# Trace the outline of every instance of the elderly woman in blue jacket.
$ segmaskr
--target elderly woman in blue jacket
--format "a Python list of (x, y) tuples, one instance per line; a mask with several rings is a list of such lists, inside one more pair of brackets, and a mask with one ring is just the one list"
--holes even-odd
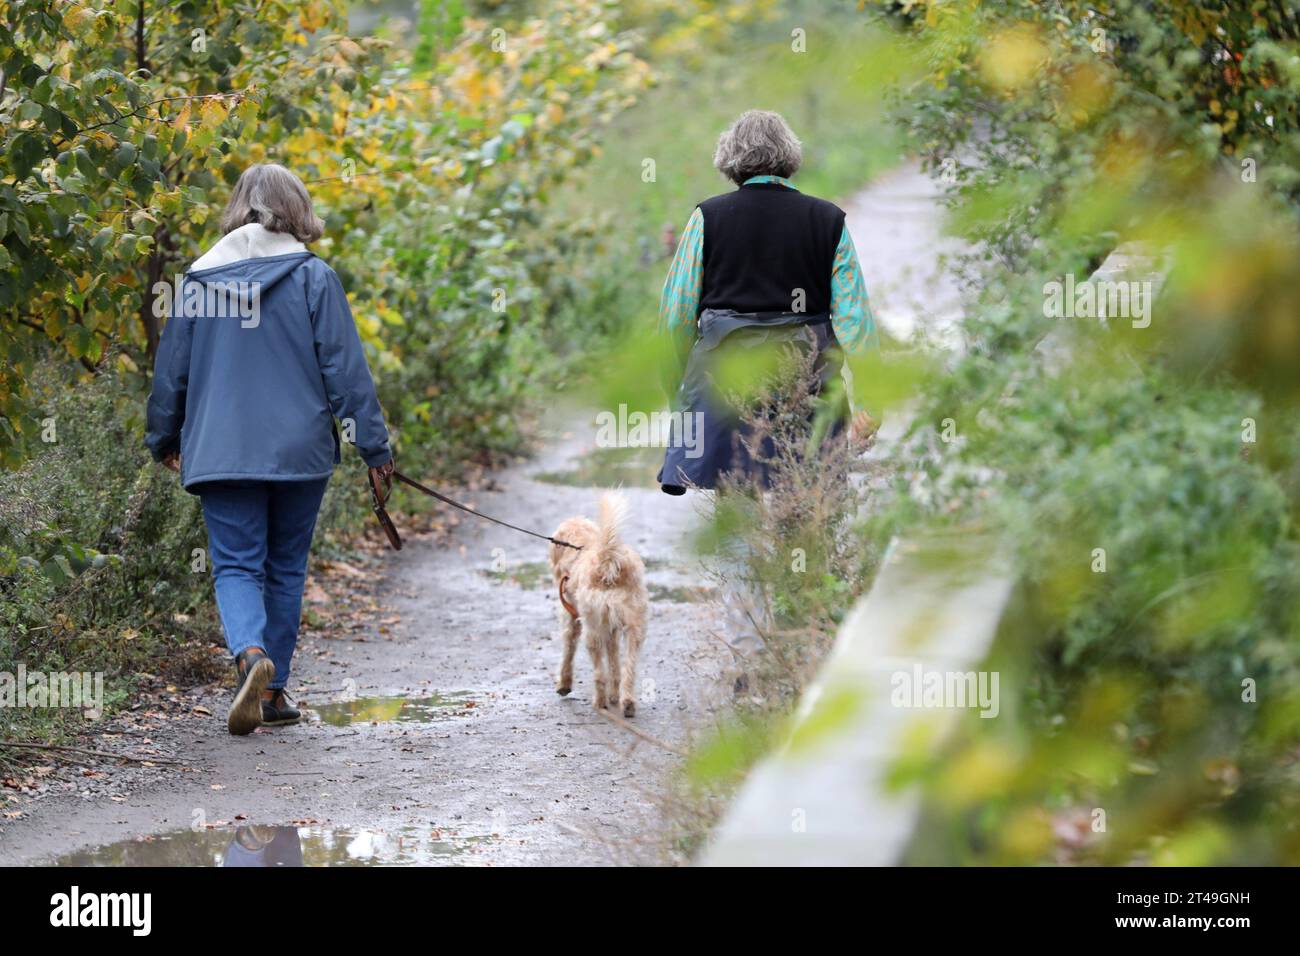
[(342, 449), (336, 418), (371, 470), (382, 478), (392, 471), (388, 432), (342, 284), (333, 270), (305, 247), (324, 232), (304, 185), (293, 173), (275, 164), (250, 166), (238, 180), (222, 220), (224, 236), (182, 276), (160, 343), (148, 411), (146, 443), (155, 459), (180, 473), (183, 487), (201, 498), (217, 601), (228, 647), (236, 662), (238, 686), (228, 717), (228, 731), (242, 736), (260, 725), (289, 725), (301, 717), (284, 694), (297, 638), (309, 550), (322, 497)]

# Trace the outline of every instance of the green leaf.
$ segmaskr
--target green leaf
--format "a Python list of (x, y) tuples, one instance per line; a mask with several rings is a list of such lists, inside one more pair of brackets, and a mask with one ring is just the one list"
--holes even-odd
[(49, 104), (53, 91), (53, 86), (55, 78), (52, 74), (47, 73), (43, 76), (32, 86), (30, 96), (31, 100), (41, 105), (45, 105)]
[(77, 168), (88, 181), (96, 180), (100, 178), (98, 167), (96, 166), (89, 153), (85, 148), (77, 148), (74, 152), (74, 156)]
[(138, 150), (134, 143), (122, 143), (114, 153), (114, 161), (123, 167), (131, 165), (135, 160), (138, 154)]
[(62, 584), (75, 578), (75, 574), (66, 556), (59, 554), (49, 559), (42, 565), (42, 569), (46, 576), (55, 584)]
[(102, 254), (114, 237), (114, 230), (110, 227), (104, 227), (97, 232), (91, 241), (91, 246), (94, 251)]
[(27, 178), (33, 168), (45, 154), (45, 145), (42, 139), (30, 131), (22, 131), (17, 134), (10, 143), (8, 154), (10, 167), (17, 182)]

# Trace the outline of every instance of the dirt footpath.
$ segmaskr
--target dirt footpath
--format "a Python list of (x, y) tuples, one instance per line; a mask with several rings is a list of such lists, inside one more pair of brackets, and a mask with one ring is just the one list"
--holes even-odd
[[(324, 639), (307, 631), (296, 658), (294, 685), (314, 713), (312, 721), (232, 739), (224, 730), (227, 690), (213, 686), (162, 704), (150, 730), (124, 734), (119, 750), (175, 759), (180, 765), (96, 770), (30, 805), (0, 831), (0, 863), (136, 863), (291, 862), (299, 850), (307, 863), (364, 864), (388, 863), (573, 864), (647, 861), (657, 853), (659, 793), (678, 758), (594, 713), (589, 657), (580, 648), (573, 695), (561, 699), (552, 687), (560, 652), (555, 616), (557, 601), (545, 572), (545, 543), (469, 517), (457, 524), (450, 543), (412, 540), (403, 552), (384, 556), (376, 597), (393, 612), (346, 640)], [(709, 725), (727, 695), (722, 678), (730, 654), (709, 633), (713, 611), (689, 545), (699, 502), (662, 495), (643, 468), (611, 467), (607, 453), (593, 453), (595, 429), (571, 414), (546, 435), (536, 458), (496, 476), (498, 490), (467, 494), (481, 510), (547, 532), (568, 514), (595, 514), (598, 484), (623, 479), (630, 506), (626, 537), (647, 559), (652, 608), (640, 669), (642, 692), (634, 726), (654, 738), (680, 744), (692, 728)], [(244, 833), (245, 847), (232, 847), (241, 826), (283, 827)]]
[[(183, 766), (105, 769), (102, 762), (55, 771), (45, 789), (54, 793), (0, 817), (0, 863), (185, 863), (242, 862), (578, 864), (604, 862), (661, 862), (658, 795), (678, 758), (593, 713), (589, 658), (579, 650), (574, 694), (561, 699), (552, 691), (560, 650), (543, 543), (468, 517), (458, 523), (450, 542), (411, 540), (403, 553), (383, 556), (373, 597), (379, 602), (346, 639), (324, 639), (308, 628), (296, 662), (294, 684), (319, 717), (311, 723), (232, 740), (224, 731), (227, 690), (215, 688), (159, 696), (119, 739), (91, 739), (96, 748), (178, 759)], [(699, 520), (697, 499), (668, 498), (652, 486), (656, 456), (594, 451), (595, 427), (581, 416), (559, 414), (536, 459), (497, 475), (497, 490), (466, 495), (481, 510), (547, 533), (568, 514), (595, 514), (598, 488), (623, 483), (630, 505), (628, 537), (647, 560), (652, 610), (640, 671), (643, 693), (633, 726), (656, 739), (679, 744), (693, 729), (710, 725), (729, 693), (724, 676), (732, 655), (710, 632), (725, 629), (689, 544)], [(875, 313), (886, 330), (899, 339), (957, 347), (962, 295), (941, 255), (958, 256), (965, 247), (942, 233), (937, 187), (913, 164), (905, 164), (879, 178), (845, 203)], [(335, 580), (308, 590), (309, 609), (351, 594)], [(284, 828), (253, 835), (249, 853), (231, 851), (237, 828), (253, 823)], [(907, 420), (897, 413), (882, 429), (882, 440), (898, 434)]]

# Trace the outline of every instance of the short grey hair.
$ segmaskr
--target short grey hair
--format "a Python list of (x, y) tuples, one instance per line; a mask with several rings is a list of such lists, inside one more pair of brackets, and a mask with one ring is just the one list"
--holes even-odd
[(299, 177), (280, 164), (253, 164), (243, 172), (235, 186), (221, 221), (223, 235), (256, 221), (272, 232), (291, 234), (304, 244), (314, 242), (324, 234), (324, 223), (314, 212), (309, 194)]
[(780, 113), (760, 110), (749, 110), (742, 114), (719, 138), (713, 161), (719, 172), (737, 184), (741, 184), (754, 175), (771, 175), (785, 178), (792, 176), (800, 167), (802, 159), (802, 145)]

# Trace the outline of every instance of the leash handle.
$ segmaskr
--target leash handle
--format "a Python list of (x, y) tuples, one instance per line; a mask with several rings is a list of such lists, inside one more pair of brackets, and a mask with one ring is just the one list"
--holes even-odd
[(372, 468), (367, 475), (368, 486), (371, 494), (372, 508), (393, 549), (398, 551), (402, 550), (403, 544), (400, 535), (385, 508), (386, 503), (391, 494), (392, 485), (391, 472), (378, 478)]
[(395, 479), (437, 500), (467, 513), (492, 522), (515, 531), (541, 539), (556, 545), (580, 551), (582, 547), (514, 525), (471, 508), (394, 470), (391, 474), (391, 478)]

